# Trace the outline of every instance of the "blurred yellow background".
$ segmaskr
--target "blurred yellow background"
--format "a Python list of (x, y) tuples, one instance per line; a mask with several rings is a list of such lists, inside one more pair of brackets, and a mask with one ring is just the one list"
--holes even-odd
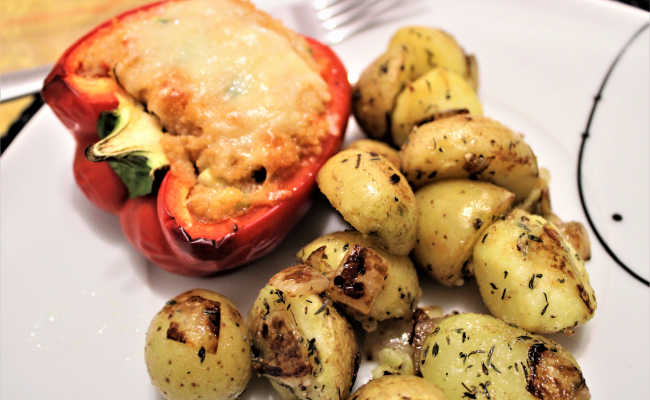
[[(152, 2), (151, 0), (2, 0), (0, 19), (0, 41), (2, 48), (0, 55), (0, 73), (8, 72), (55, 62), (62, 52), (78, 38), (98, 24), (119, 13), (135, 6)], [(0, 134), (4, 134), (23, 109), (31, 103), (31, 96), (9, 102), (0, 104)]]

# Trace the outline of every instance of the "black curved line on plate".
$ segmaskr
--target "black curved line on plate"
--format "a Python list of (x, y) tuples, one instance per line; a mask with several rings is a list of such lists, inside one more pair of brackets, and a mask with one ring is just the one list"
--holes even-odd
[(38, 93), (33, 96), (32, 102), (22, 111), (20, 115), (10, 126), (5, 134), (0, 137), (0, 155), (2, 155), (18, 134), (25, 126), (42, 106), (43, 106), (44, 102), (41, 96)]
[(577, 179), (580, 201), (587, 218), (589, 224), (596, 237), (605, 250), (614, 261), (629, 274), (644, 285), (650, 286), (650, 282), (623, 263), (614, 252), (607, 244), (597, 229), (587, 207), (583, 190), (582, 179), (582, 165), (583, 157), (592, 122), (598, 104), (601, 99), (604, 89), (614, 69), (626, 51), (630, 46), (640, 35), (645, 30), (650, 26), (650, 23), (645, 23), (631, 36), (623, 46), (612, 62), (603, 79), (594, 100), (582, 138), (578, 157), (577, 174)]

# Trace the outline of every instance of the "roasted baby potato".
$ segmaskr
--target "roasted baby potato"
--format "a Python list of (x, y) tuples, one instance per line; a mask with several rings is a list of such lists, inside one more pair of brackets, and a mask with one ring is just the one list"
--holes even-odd
[(372, 138), (382, 140), (390, 140), (390, 133), (392, 113), (397, 96), (410, 81), (409, 74), (405, 67), (407, 52), (401, 48), (393, 48), (388, 50), (369, 65), (362, 73), (353, 89), (352, 98), (352, 110), (357, 122), (365, 133)]
[(398, 30), (392, 37), (389, 43), (389, 49), (398, 48), (406, 51), (406, 68), (410, 75), (411, 80), (416, 79), (436, 67), (442, 67), (459, 75), (468, 81), (474, 90), (478, 90), (478, 68), (474, 56), (466, 54), (457, 42), (453, 36), (442, 30), (423, 26), (408, 26)]
[(463, 180), (448, 180), (427, 185), (416, 192), (416, 199), (418, 211), (418, 226), (416, 243), (413, 254), (417, 264), (430, 275), (445, 286), (459, 286), (464, 285), (465, 279), (473, 275), (471, 259), (473, 248), (493, 221), (507, 214), (514, 200), (514, 195), (507, 190), (486, 182)]
[(474, 248), (473, 257), (474, 273), (484, 302), (492, 314), (499, 318), (532, 332), (543, 333), (559, 332), (572, 333), (573, 329), (592, 318), (596, 308), (596, 298), (582, 259), (554, 225), (539, 216), (533, 215), (516, 208), (506, 219), (492, 224)]
[(371, 373), (372, 379), (376, 379), (386, 375), (415, 375), (415, 367), (413, 361), (413, 349), (411, 340), (413, 328), (413, 317), (411, 317), (386, 320), (378, 323), (377, 329), (364, 335), (362, 353), (370, 360), (376, 362), (376, 366)]
[(249, 328), (252, 340), (254, 357), (253, 366), (257, 373), (267, 377), (284, 399), (320, 399), (324, 400), (346, 398), (354, 382), (359, 361), (359, 354), (354, 332), (346, 320), (320, 294), (324, 290), (322, 273), (300, 264), (277, 273), (260, 292), (249, 314)]
[(485, 117), (462, 115), (458, 115), (427, 123), (415, 128), (400, 152), (402, 170), (413, 186), (417, 188), (434, 181), (453, 178), (467, 178), (490, 182), (509, 190), (516, 194), (516, 202), (524, 200), (537, 185), (539, 176), (536, 157), (529, 145), (525, 143), (521, 134), (517, 134), (502, 124)]
[(577, 252), (582, 260), (586, 261), (591, 258), (591, 248), (589, 236), (587, 230), (581, 222), (573, 221), (565, 222), (556, 215), (552, 210), (549, 187), (550, 175), (549, 171), (545, 168), (540, 168), (538, 183), (525, 200), (517, 205), (517, 207), (534, 214), (540, 215), (557, 227), (562, 235), (573, 247)]
[(583, 261), (587, 261), (591, 259), (591, 249), (589, 236), (587, 230), (581, 222), (575, 221), (564, 222), (560, 221), (560, 223), (556, 225), (562, 235), (571, 245), (576, 251), (579, 256)]
[(553, 341), (509, 325), (500, 320), (487, 315), (473, 314), (461, 314), (445, 318), (440, 322), (426, 341), (421, 370), (423, 377), (440, 388), (449, 399), (475, 399), (585, 400), (591, 397), (580, 369), (575, 359), (564, 349)]
[(417, 213), (414, 194), (407, 181), (399, 171), (382, 157), (358, 150), (348, 149), (340, 152), (328, 160), (318, 173), (316, 180), (320, 189), (337, 211), (358, 231), (373, 238), (383, 247), (394, 255), (407, 255), (414, 246), (417, 221)]
[(476, 91), (478, 84), (478, 68), (475, 57), (466, 55), (453, 37), (441, 30), (425, 27), (406, 27), (397, 31), (392, 38), (386, 52), (379, 57), (363, 71), (353, 90), (352, 109), (356, 120), (367, 135), (375, 139), (390, 140), (392, 120), (397, 97), (409, 84), (435, 68), (442, 68), (465, 79), (472, 90)]
[(447, 398), (436, 386), (420, 377), (394, 375), (392, 376), (386, 376), (372, 380), (361, 387), (351, 395), (351, 400), (374, 400), (378, 399), (391, 400), (446, 400)]
[(145, 360), (152, 383), (167, 400), (179, 400), (203, 398), (223, 400), (236, 398), (243, 392), (251, 376), (251, 353), (246, 326), (238, 310), (227, 298), (207, 290), (195, 289), (179, 295), (169, 301), (153, 319), (147, 332), (145, 350)]
[(301, 249), (297, 255), (301, 262), (308, 264), (321, 271), (329, 280), (328, 296), (333, 300), (343, 305), (350, 316), (360, 322), (366, 331), (372, 331), (376, 328), (377, 322), (393, 318), (410, 317), (414, 307), (420, 298), (421, 292), (416, 271), (408, 256), (397, 256), (384, 251), (371, 239), (364, 237), (360, 232), (336, 232), (318, 238)]
[(393, 142), (398, 146), (402, 146), (406, 141), (414, 126), (456, 113), (460, 112), (478, 116), (482, 115), (482, 106), (475, 91), (463, 77), (451, 71), (441, 68), (434, 68), (406, 86), (396, 99), (392, 117), (391, 131)]
[(361, 139), (353, 142), (346, 148), (351, 149), (355, 149), (368, 152), (369, 153), (374, 153), (378, 154), (388, 160), (396, 169), (400, 170), (400, 159), (399, 152), (385, 143), (380, 141), (369, 139)]

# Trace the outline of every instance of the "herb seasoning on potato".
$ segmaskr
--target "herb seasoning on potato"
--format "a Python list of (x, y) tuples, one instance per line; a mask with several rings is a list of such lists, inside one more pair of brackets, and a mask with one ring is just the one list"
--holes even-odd
[(375, 139), (390, 141), (400, 145), (404, 142), (412, 126), (436, 118), (442, 113), (453, 111), (464, 111), (480, 115), (482, 111), (476, 93), (478, 85), (478, 69), (475, 57), (466, 54), (453, 37), (444, 31), (429, 27), (411, 26), (400, 29), (393, 35), (386, 51), (364, 70), (354, 88), (352, 102), (353, 111), (355, 118), (366, 134)]
[(522, 135), (514, 132), (497, 121), (484, 117), (457, 115), (421, 125), (414, 130), (400, 152), (402, 170), (409, 181), (416, 188), (435, 181), (454, 178), (472, 179), (490, 182), (507, 189), (515, 193), (517, 202), (524, 200), (538, 184), (539, 174), (536, 157), (529, 145), (525, 142)]
[(236, 308), (227, 298), (207, 290), (195, 289), (179, 295), (168, 302), (152, 321), (147, 332), (145, 351), (145, 360), (152, 383), (167, 400), (191, 400), (203, 398), (217, 400), (233, 399), (243, 392), (251, 376), (251, 353), (247, 329), (240, 314)]
[(516, 208), (505, 220), (496, 222), (486, 232), (474, 248), (473, 254), (475, 275), (483, 301), (493, 315), (530, 331), (540, 333), (553, 333), (561, 331), (569, 333), (593, 317), (596, 307), (596, 298), (582, 259), (557, 228), (542, 217), (530, 214)]
[(397, 255), (407, 255), (415, 245), (417, 215), (415, 197), (411, 188), (401, 172), (382, 157), (375, 154), (348, 148), (340, 152), (328, 160), (319, 172), (316, 180), (321, 191), (347, 222), (360, 232), (373, 238), (390, 253)]
[(396, 318), (409, 317), (420, 298), (421, 292), (416, 271), (408, 256), (395, 256), (381, 249), (374, 241), (358, 232), (336, 232), (316, 239), (301, 249), (297, 255), (301, 262), (311, 265), (327, 276), (330, 281), (328, 293), (334, 301), (343, 305), (346, 311), (353, 319), (358, 320), (366, 331), (374, 331), (378, 321)]
[(401, 163), (400, 159), (399, 152), (385, 143), (380, 141), (369, 139), (361, 139), (353, 142), (346, 148), (351, 149), (355, 149), (368, 152), (377, 154), (383, 157), (391, 163), (396, 169), (400, 169)]
[(590, 395), (580, 368), (572, 355), (553, 341), (509, 325), (502, 321), (491, 316), (476, 314), (461, 314), (448, 317), (439, 322), (425, 342), (421, 362), (421, 371), (424, 378), (439, 387), (449, 399), (454, 399), (581, 400), (589, 399)]
[(439, 282), (447, 286), (462, 286), (466, 279), (473, 275), (471, 258), (473, 248), (483, 235), (484, 231), (497, 219), (507, 214), (514, 200), (514, 193), (489, 183), (466, 180), (448, 180), (431, 184), (422, 188), (416, 192), (419, 216), (416, 244), (413, 255), (419, 266)]
[(351, 326), (321, 294), (327, 289), (328, 281), (321, 273), (305, 265), (298, 265), (278, 272), (260, 292), (249, 314), (248, 322), (253, 344), (254, 360), (253, 365), (258, 374), (265, 376), (284, 399), (319, 400), (342, 399), (347, 397), (354, 382), (359, 361), (358, 345)]

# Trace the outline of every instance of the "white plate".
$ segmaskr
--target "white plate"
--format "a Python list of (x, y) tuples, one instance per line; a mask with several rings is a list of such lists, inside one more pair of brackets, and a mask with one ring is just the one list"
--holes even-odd
[[(149, 382), (143, 359), (144, 334), (150, 320), (166, 300), (187, 289), (204, 286), (230, 296), (244, 313), (249, 309), (258, 290), (274, 272), (292, 263), (295, 251), (308, 240), (342, 227), (341, 221), (321, 199), (281, 247), (265, 259), (228, 274), (208, 279), (194, 279), (171, 275), (146, 262), (122, 237), (117, 219), (92, 207), (77, 188), (72, 177), (73, 140), (47, 108), (38, 113), (1, 158), (0, 399), (158, 399)], [(552, 200), (560, 217), (587, 222), (579, 197), (576, 177), (580, 142), (597, 92), (612, 61), (635, 31), (648, 21), (647, 13), (606, 1), (486, 2), (478, 0), (465, 2), (437, 1), (425, 15), (371, 30), (335, 47), (355, 81), (362, 68), (383, 50), (391, 33), (400, 25), (416, 23), (441, 27), (453, 33), (464, 47), (478, 56), (481, 76), (481, 96), (487, 114), (526, 134), (541, 164), (552, 171)], [(587, 208), (602, 238), (623, 263), (648, 280), (649, 181), (648, 177), (649, 35), (647, 28), (627, 48), (604, 88), (586, 144), (583, 163), (583, 186)], [(594, 399), (649, 399), (648, 372), (650, 368), (649, 352), (650, 290), (616, 264), (590, 230), (594, 258), (587, 264), (599, 303), (595, 318), (571, 338), (557, 337), (579, 360)], [(462, 289), (445, 289), (423, 278), (424, 303), (441, 305), (446, 310), (485, 311), (473, 283)], [(253, 379), (244, 399), (273, 399), (269, 387), (263, 380)], [(358, 382), (363, 383), (369, 378), (369, 365), (363, 365)], [(361, 136), (354, 122), (348, 132), (348, 140)], [(620, 223), (611, 219), (614, 212), (624, 216)]]

